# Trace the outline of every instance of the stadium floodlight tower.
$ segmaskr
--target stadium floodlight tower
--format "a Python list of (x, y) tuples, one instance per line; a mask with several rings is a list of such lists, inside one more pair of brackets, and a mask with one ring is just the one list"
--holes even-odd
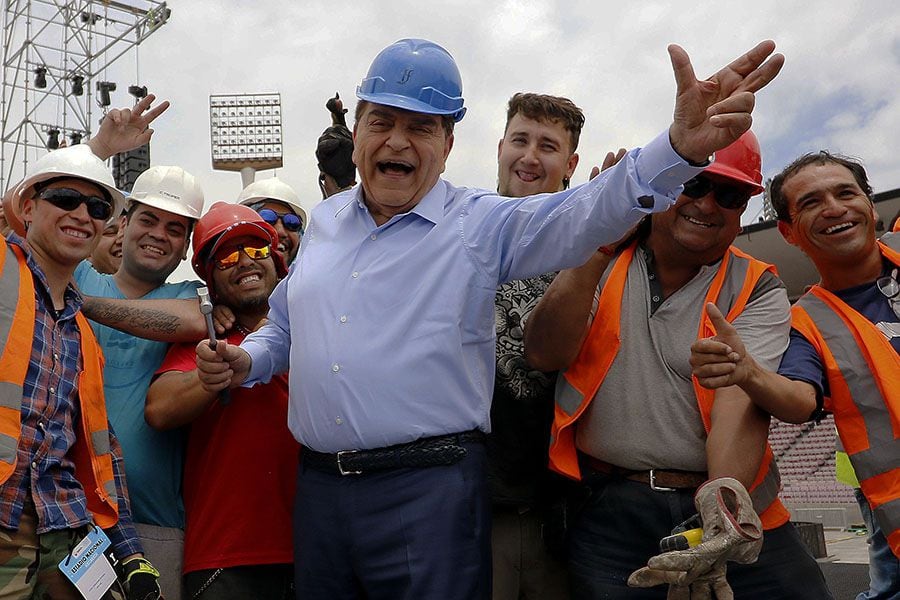
[(232, 94), (209, 95), (212, 166), (214, 170), (240, 171), (243, 188), (254, 181), (256, 171), (283, 167), (281, 98), (279, 93), (263, 93), (259, 94)]
[(2, 127), (0, 157), (0, 190), (4, 190), (22, 177), (30, 162), (44, 154), (50, 146), (65, 138), (75, 142), (90, 136), (95, 86), (106, 104), (100, 106), (105, 114), (109, 93), (117, 88), (114, 82), (102, 81), (106, 68), (165, 24), (171, 15), (165, 1), (138, 0), (3, 0), (3, 31)]

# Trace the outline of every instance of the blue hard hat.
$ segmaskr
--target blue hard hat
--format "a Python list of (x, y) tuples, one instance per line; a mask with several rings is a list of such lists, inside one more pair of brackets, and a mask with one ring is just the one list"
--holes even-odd
[(439, 45), (425, 39), (403, 39), (392, 44), (380, 52), (373, 61), (366, 76), (358, 87), (356, 94), (359, 99), (374, 103), (426, 114), (449, 115), (457, 122), (463, 118), (465, 111), (461, 78), (457, 65), (451, 55)]

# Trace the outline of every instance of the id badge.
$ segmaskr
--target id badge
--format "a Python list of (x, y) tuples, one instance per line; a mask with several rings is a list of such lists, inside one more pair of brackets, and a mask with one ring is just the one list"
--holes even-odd
[(59, 563), (59, 570), (71, 581), (86, 600), (100, 600), (116, 581), (116, 575), (112, 565), (105, 553), (111, 546), (111, 542), (103, 530), (98, 527), (91, 527), (89, 533), (76, 545), (68, 556)]

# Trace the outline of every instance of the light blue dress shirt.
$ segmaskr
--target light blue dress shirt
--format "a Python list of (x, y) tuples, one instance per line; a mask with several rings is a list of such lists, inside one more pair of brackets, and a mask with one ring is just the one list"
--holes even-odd
[(680, 191), (682, 183), (704, 169), (690, 166), (672, 150), (666, 131), (644, 148), (631, 151), (615, 166), (588, 183), (566, 191), (518, 199), (504, 198), (490, 191), (456, 187), (441, 179), (414, 208), (378, 227), (364, 204), (361, 185), (328, 199), (314, 209), (296, 261), (271, 296), (268, 324), (241, 343), (253, 361), (248, 386), (290, 369), (289, 427), (300, 443), (320, 452), (377, 448), (427, 437), (476, 429), (488, 431), (494, 372), (494, 296), (499, 283), (581, 265), (601, 246), (616, 241), (647, 213), (668, 209)]

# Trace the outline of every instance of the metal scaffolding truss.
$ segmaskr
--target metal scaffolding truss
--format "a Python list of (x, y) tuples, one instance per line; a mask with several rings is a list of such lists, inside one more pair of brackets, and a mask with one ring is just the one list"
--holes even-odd
[(0, 191), (21, 179), (30, 161), (46, 152), (48, 132), (55, 129), (60, 140), (65, 136), (90, 137), (96, 83), (101, 81), (106, 68), (165, 24), (171, 13), (165, 1), (141, 0), (4, 0), (3, 25), (3, 67), (0, 148)]

